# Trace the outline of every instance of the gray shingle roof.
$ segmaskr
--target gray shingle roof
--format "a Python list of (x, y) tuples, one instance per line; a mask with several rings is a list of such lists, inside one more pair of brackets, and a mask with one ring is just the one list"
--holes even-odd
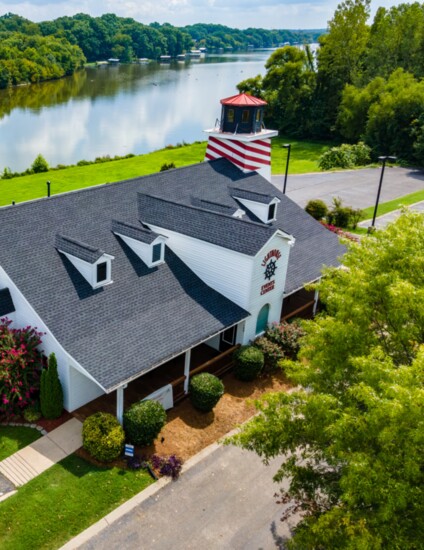
[(139, 212), (140, 218), (144, 223), (156, 225), (174, 231), (226, 248), (248, 255), (254, 255), (262, 248), (275, 232), (276, 228), (249, 220), (241, 219), (224, 214), (184, 204), (180, 204), (172, 201), (139, 193)]
[[(129, 227), (141, 228), (140, 221), (170, 228), (253, 255), (278, 228), (296, 237), (296, 243), (290, 255), (286, 294), (319, 277), (323, 264), (335, 265), (344, 248), (339, 243), (336, 235), (328, 231), (257, 173), (245, 174), (224, 158), (213, 161), (122, 182), (95, 187), (0, 209), (0, 264), (65, 349), (108, 391), (229, 326), (247, 317), (248, 313), (206, 285), (167, 248), (165, 264), (149, 269), (128, 246), (112, 230), (112, 220), (121, 220)], [(242, 187), (248, 191), (280, 198), (276, 221), (269, 225), (262, 224), (248, 211), (242, 220), (205, 208), (193, 207), (192, 199), (220, 204), (225, 208), (239, 209), (239, 203), (232, 197), (233, 187)], [(73, 244), (91, 260), (103, 250), (115, 257), (112, 267), (112, 284), (93, 290), (68, 259), (55, 248), (57, 234), (62, 248)]]
[[(165, 255), (165, 264), (149, 269), (138, 257), (111, 229), (112, 219), (120, 219), (136, 226), (139, 222), (137, 203), (137, 192), (142, 186), (142, 179), (130, 181), (95, 187), (0, 209), (0, 265), (11, 278), (62, 346), (108, 391), (158, 364), (247, 317), (248, 313), (205, 284), (180, 260), (167, 248)], [(55, 238), (58, 233), (78, 242), (94, 243), (115, 257), (112, 267), (113, 283), (99, 289), (93, 289), (66, 257), (55, 248)]]
[(112, 230), (114, 233), (118, 233), (127, 237), (129, 237), (147, 244), (151, 244), (159, 235), (147, 228), (142, 227), (140, 223), (137, 225), (123, 222), (116, 220), (112, 220)]
[(84, 242), (63, 235), (57, 234), (55, 238), (55, 247), (62, 252), (67, 253), (89, 263), (94, 264), (104, 253), (103, 251)]
[(4, 289), (0, 289), (0, 317), (2, 317), (11, 313), (15, 311), (15, 307), (10, 292), (8, 288), (2, 288)]

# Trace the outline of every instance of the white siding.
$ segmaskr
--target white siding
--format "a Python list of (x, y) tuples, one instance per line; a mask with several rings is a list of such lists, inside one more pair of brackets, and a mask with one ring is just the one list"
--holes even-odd
[(161, 260), (153, 263), (152, 259), (153, 244), (162, 244), (165, 242), (165, 238), (159, 237), (150, 244), (145, 243), (140, 241), (124, 235), (118, 232), (115, 232), (133, 251), (147, 266), (152, 267), (158, 265), (164, 261), (164, 247), (162, 246)]
[[(9, 288), (15, 307), (15, 312), (8, 316), (13, 322), (15, 327), (22, 328), (29, 325), (44, 333), (42, 337), (41, 351), (47, 356), (54, 352), (56, 356), (58, 365), (58, 372), (64, 392), (64, 408), (70, 412), (105, 392), (92, 379), (84, 375), (84, 370), (66, 351), (59, 343), (45, 324), (13, 282), (3, 269), (0, 266), (0, 288), (6, 287)], [(80, 396), (88, 398), (82, 402)], [(74, 376), (74, 372), (77, 372), (77, 377)]]
[(220, 341), (220, 335), (216, 335), (203, 343), (214, 349), (218, 351), (219, 351)]
[(248, 309), (250, 290), (250, 281), (252, 270), (253, 258), (243, 254), (161, 228), (154, 226), (149, 226), (155, 231), (168, 237), (167, 245), (207, 284), (243, 308)]
[[(280, 318), (290, 248), (289, 241), (277, 234), (261, 249), (254, 259), (248, 310), (252, 316), (246, 320), (245, 330), (243, 337), (243, 343), (246, 344), (256, 336), (256, 323), (259, 312), (265, 304), (270, 304), (270, 309), (268, 323), (279, 322)], [(266, 267), (262, 265), (265, 257), (271, 250), (277, 250), (281, 253), (281, 257), (276, 260), (276, 268), (275, 276), (271, 278), (271, 281), (275, 281), (274, 288), (268, 292), (261, 295), (261, 290), (264, 284), (270, 282), (264, 275)], [(275, 260), (275, 256), (269, 259)]]

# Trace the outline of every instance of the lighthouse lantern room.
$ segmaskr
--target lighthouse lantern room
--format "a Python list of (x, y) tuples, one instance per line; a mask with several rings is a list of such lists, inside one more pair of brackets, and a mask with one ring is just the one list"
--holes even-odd
[(263, 123), (264, 109), (267, 103), (248, 94), (243, 93), (221, 100), (222, 107), (220, 123), (218, 127), (205, 131), (209, 136), (205, 160), (209, 160), (224, 157), (231, 161), (244, 172), (257, 171), (269, 181), (271, 181), (271, 138), (278, 135), (278, 131), (266, 129)]

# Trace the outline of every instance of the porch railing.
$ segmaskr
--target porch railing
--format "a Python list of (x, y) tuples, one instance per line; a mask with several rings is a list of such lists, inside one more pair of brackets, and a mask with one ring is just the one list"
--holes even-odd
[[(206, 371), (217, 376), (221, 376), (227, 372), (232, 368), (234, 363), (233, 356), (234, 351), (241, 346), (237, 345), (230, 348), (216, 357), (202, 364), (190, 371), (190, 377)], [(173, 390), (173, 397), (174, 403), (179, 401), (185, 397), (186, 395), (184, 391), (184, 383), (186, 379), (185, 374), (172, 382)]]

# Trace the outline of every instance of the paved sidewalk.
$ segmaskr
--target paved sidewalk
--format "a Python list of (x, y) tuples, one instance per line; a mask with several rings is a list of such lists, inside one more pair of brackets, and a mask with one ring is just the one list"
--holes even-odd
[(51, 432), (45, 435), (36, 441), (0, 462), (0, 473), (10, 481), (16, 488), (23, 485), (75, 451), (82, 446), (82, 423), (74, 417)]

